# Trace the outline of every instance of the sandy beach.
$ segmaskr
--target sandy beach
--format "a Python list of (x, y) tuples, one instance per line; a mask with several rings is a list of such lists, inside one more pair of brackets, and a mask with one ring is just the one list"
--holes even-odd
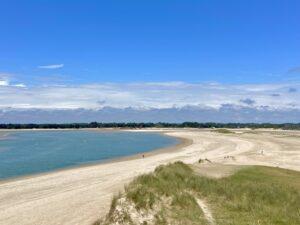
[[(88, 225), (107, 213), (112, 196), (122, 189), (124, 185), (137, 175), (151, 171), (158, 165), (180, 160), (186, 163), (195, 163), (201, 158), (206, 158), (216, 163), (239, 165), (260, 165), (275, 166), (300, 171), (300, 131), (250, 130), (234, 130), (234, 133), (228, 134), (217, 133), (207, 130), (185, 129), (178, 129), (158, 130), (153, 129), (145, 131), (162, 132), (168, 135), (187, 140), (184, 144), (155, 154), (150, 154), (143, 158), (138, 157), (101, 164), (69, 169), (51, 173), (0, 182), (0, 225), (7, 225), (17, 224), (28, 225)], [(139, 130), (133, 132), (143, 132), (146, 130)]]

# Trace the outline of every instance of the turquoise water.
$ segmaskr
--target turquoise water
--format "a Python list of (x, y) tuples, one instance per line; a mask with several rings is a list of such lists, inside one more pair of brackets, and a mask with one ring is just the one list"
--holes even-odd
[(51, 171), (67, 167), (120, 157), (132, 155), (157, 149), (173, 145), (179, 141), (175, 139), (155, 133), (112, 132), (76, 131), (25, 131), (21, 132), (13, 132), (3, 139), (0, 139), (0, 179), (12, 178), (13, 177)]

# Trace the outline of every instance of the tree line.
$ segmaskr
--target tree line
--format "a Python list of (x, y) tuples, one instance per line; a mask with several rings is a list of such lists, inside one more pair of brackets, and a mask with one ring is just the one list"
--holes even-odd
[(57, 124), (53, 123), (47, 123), (39, 124), (35, 123), (23, 124), (0, 124), (0, 129), (69, 129), (92, 128), (124, 128), (122, 129), (129, 128), (135, 129), (142, 128), (249, 128), (253, 129), (262, 128), (285, 129), (300, 129), (300, 123), (284, 123), (280, 124), (264, 123), (215, 123), (211, 122), (205, 123), (192, 122), (176, 123), (165, 123), (161, 122), (157, 123), (104, 123), (92, 122), (90, 123), (61, 123)]

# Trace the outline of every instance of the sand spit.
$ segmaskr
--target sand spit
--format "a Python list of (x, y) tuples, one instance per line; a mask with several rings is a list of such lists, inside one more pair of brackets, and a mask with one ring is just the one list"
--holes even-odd
[[(212, 132), (206, 130), (184, 129), (185, 130), (168, 129), (165, 134), (191, 140), (188, 145), (179, 146), (180, 150), (148, 155), (144, 158), (134, 158), (134, 159), (59, 171), (38, 176), (23, 178), (0, 183), (0, 225), (7, 225), (17, 224), (28, 225), (89, 225), (101, 216), (106, 214), (113, 194), (122, 189), (123, 185), (139, 174), (152, 171), (157, 165), (179, 160), (189, 163), (194, 163), (200, 159), (208, 159), (214, 163), (223, 164), (276, 166), (300, 171), (300, 132), (259, 130), (254, 132), (247, 130), (235, 130), (235, 133), (227, 134)], [(150, 131), (163, 131), (153, 129)]]

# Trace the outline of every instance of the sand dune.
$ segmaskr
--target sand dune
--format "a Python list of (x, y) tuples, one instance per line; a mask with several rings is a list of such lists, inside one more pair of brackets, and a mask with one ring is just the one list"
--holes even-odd
[(17, 224), (28, 225), (78, 225), (88, 225), (107, 212), (112, 195), (122, 189), (123, 185), (139, 174), (151, 171), (159, 164), (180, 160), (189, 163), (195, 163), (201, 158), (224, 164), (277, 166), (300, 171), (300, 132), (292, 131), (273, 131), (263, 130), (252, 132), (245, 130), (236, 130), (234, 134), (223, 134), (202, 130), (174, 130), (165, 131), (167, 135), (184, 138), (192, 140), (192, 144), (181, 148), (180, 151), (173, 151), (157, 154), (135, 159), (66, 170), (37, 176), (2, 182), (0, 184), (0, 224), (7, 225)]

